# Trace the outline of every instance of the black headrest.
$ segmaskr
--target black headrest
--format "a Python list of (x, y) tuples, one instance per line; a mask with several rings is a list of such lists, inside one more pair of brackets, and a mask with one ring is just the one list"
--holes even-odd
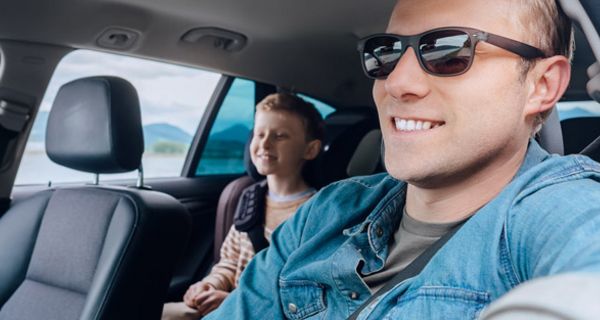
[(343, 179), (348, 178), (348, 174), (347, 170), (349, 162), (355, 153), (357, 147), (365, 135), (372, 130), (379, 128), (379, 124), (377, 114), (375, 108), (362, 108), (356, 107), (337, 111), (331, 114), (325, 119), (326, 127), (326, 135), (321, 163), (322, 169), (322, 178), (325, 184)]
[(95, 173), (114, 173), (127, 172), (139, 168), (144, 147), (142, 128), (138, 97), (135, 88), (127, 81), (118, 77), (103, 76), (85, 78), (72, 81), (63, 85), (59, 90), (49, 115), (46, 136), (46, 152), (51, 160), (61, 165), (78, 170)]

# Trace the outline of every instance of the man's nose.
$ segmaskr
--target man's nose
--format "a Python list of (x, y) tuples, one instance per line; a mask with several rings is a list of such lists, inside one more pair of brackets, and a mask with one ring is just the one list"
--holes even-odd
[(426, 96), (430, 90), (427, 81), (428, 74), (421, 68), (415, 52), (413, 48), (409, 47), (395, 66), (394, 70), (390, 73), (385, 81), (385, 90), (397, 100), (405, 101), (422, 98)]

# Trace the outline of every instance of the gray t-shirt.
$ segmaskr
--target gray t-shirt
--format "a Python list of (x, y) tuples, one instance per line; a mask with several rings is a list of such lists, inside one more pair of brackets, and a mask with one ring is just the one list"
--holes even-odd
[(427, 223), (416, 220), (408, 215), (404, 209), (403, 214), (399, 227), (392, 238), (390, 238), (389, 253), (383, 269), (378, 272), (364, 276), (363, 279), (373, 293), (381, 288), (399, 272), (407, 266), (431, 245), (454, 227), (461, 223), (462, 221), (447, 223)]

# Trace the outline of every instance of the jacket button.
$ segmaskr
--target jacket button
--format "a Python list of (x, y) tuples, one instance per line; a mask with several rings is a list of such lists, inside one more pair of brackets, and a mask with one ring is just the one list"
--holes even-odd
[(296, 313), (297, 311), (297, 306), (293, 303), (289, 303), (288, 305), (288, 309), (290, 313)]
[(350, 296), (350, 299), (355, 300), (359, 298), (359, 294), (356, 292), (351, 292), (349, 296)]
[(375, 232), (377, 237), (382, 237), (384, 233), (383, 229), (381, 227), (377, 227)]

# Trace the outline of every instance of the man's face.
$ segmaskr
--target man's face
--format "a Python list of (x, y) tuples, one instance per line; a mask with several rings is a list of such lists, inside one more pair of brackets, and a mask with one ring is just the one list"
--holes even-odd
[[(499, 163), (524, 152), (531, 129), (531, 119), (526, 119), (524, 108), (526, 97), (526, 86), (520, 79), (522, 74), (519, 57), (502, 49), (481, 41), (477, 46), (476, 56), (472, 66), (464, 75), (450, 77), (439, 77), (428, 74), (420, 67), (413, 49), (409, 48), (387, 80), (375, 80), (373, 92), (378, 111), (386, 148), (385, 166), (392, 176), (420, 187), (433, 188), (455, 183), (475, 174), (491, 170)], [(524, 42), (526, 37), (514, 26), (510, 17), (515, 15), (507, 1), (469, 0), (400, 0), (392, 15), (387, 32), (402, 35), (412, 35), (440, 27), (454, 26), (471, 27)], [(410, 126), (432, 127), (428, 129), (411, 131), (401, 130), (403, 120)]]
[(251, 160), (256, 167), (258, 172), (263, 175), (277, 175), (283, 177), (297, 175), (301, 170), (302, 166), (305, 161), (307, 150), (310, 144), (306, 140), (306, 134), (303, 123), (299, 116), (286, 112), (257, 110), (255, 117), (255, 122), (252, 140), (250, 146)]

